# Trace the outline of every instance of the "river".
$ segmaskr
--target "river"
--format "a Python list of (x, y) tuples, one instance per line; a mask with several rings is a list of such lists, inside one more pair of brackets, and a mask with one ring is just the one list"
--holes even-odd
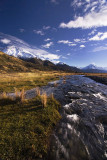
[[(57, 99), (62, 103), (62, 107), (61, 112), (62, 118), (58, 125), (57, 126), (51, 137), (51, 141), (48, 159), (51, 160), (106, 160), (107, 158), (107, 103), (107, 86), (96, 82), (86, 77), (78, 75), (74, 76), (69, 76), (65, 83), (63, 80), (57, 81), (58, 85), (56, 88), (53, 86), (53, 82), (49, 84), (51, 89), (50, 90), (53, 90), (54, 95), (56, 99)], [(48, 88), (48, 92), (49, 92), (49, 86)]]

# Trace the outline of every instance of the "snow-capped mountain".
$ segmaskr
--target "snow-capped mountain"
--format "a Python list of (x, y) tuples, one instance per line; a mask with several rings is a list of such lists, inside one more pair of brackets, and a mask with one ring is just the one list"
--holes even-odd
[(107, 70), (107, 68), (105, 67), (99, 67), (93, 64), (91, 64), (81, 69), (87, 70), (88, 69), (94, 69), (103, 70)]
[(101, 73), (105, 72), (103, 73), (107, 72), (107, 67), (99, 67), (93, 64), (91, 64), (81, 69), (86, 72), (91, 72), (100, 73), (101, 71)]
[(22, 40), (17, 38), (13, 36), (8, 35), (1, 33), (0, 34), (0, 46), (2, 46), (2, 51), (7, 54), (12, 56), (23, 58), (35, 58), (35, 57), (43, 60), (47, 60), (51, 61), (55, 63), (58, 63), (59, 61), (60, 56), (56, 54), (50, 53), (47, 51), (43, 49), (38, 48), (34, 46), (30, 45)]
[(3, 52), (11, 56), (17, 57), (20, 58), (33, 58), (37, 56), (35, 55), (31, 52), (28, 51), (30, 50), (25, 50), (25, 49), (21, 47), (17, 47), (13, 45), (14, 46), (9, 46), (4, 49), (3, 48)]

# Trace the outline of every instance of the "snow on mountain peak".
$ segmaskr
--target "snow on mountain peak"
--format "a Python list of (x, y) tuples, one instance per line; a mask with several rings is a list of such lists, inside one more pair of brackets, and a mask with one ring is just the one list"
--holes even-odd
[(56, 63), (60, 61), (59, 60), (60, 56), (56, 54), (50, 53), (49, 52), (44, 50), (31, 45), (30, 45), (22, 40), (17, 38), (16, 37), (1, 33), (0, 34), (0, 39), (7, 38), (9, 40), (9, 44), (3, 44), (1, 41), (1, 45), (2, 43), (5, 47), (2, 51), (7, 54), (12, 56), (24, 58), (32, 58), (36, 57), (41, 59), (44, 60), (49, 60)]
[(94, 64), (91, 64), (81, 69), (86, 70), (94, 69), (92, 70), (96, 69), (95, 70), (97, 69), (98, 70), (107, 70), (107, 68), (105, 67), (99, 67)]

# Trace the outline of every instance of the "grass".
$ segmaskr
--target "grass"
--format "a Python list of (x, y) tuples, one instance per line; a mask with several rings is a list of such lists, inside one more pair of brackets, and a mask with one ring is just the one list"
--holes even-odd
[(54, 99), (53, 95), (47, 98), (45, 94), (43, 101), (43, 97), (39, 96), (38, 96), (33, 99), (29, 100), (25, 100), (22, 102), (18, 99), (14, 99), (7, 97), (3, 97), (0, 101), (0, 159), (5, 160), (32, 160), (44, 157), (46, 157), (48, 149), (49, 143), (49, 138), (53, 128), (60, 119), (61, 117), (58, 111), (60, 107), (60, 104)]
[(13, 92), (17, 89), (16, 88), (19, 90), (22, 90), (24, 88), (26, 90), (39, 86), (40, 87), (44, 85), (48, 85), (46, 84), (50, 81), (58, 80), (61, 76), (70, 75), (70, 73), (57, 72), (53, 71), (46, 71), (48, 72), (42, 71), (36, 71), (36, 73), (34, 72), (35, 73), (28, 72), (30, 73), (11, 73), (9, 74), (5, 73), (7, 74), (3, 73), (5, 74), (0, 74), (0, 92), (4, 92), (2, 91), (9, 92)]

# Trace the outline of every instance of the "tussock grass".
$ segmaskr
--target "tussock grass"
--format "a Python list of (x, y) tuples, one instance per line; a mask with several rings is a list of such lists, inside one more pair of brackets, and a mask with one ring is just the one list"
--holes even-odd
[(39, 96), (40, 96), (40, 88), (38, 87), (36, 87), (36, 95)]
[(40, 97), (41, 97), (41, 100), (43, 108), (47, 106), (47, 95), (45, 91)]
[(23, 89), (24, 88), (26, 90), (34, 88), (38, 86), (39, 87), (44, 86), (42, 85), (47, 85), (47, 83), (51, 81), (58, 80), (61, 76), (70, 75), (72, 74), (68, 73), (58, 72), (52, 71), (37, 71), (33, 73), (29, 72), (30, 73), (20, 73), (0, 74), (0, 92), (6, 91), (7, 92), (14, 92), (14, 87), (18, 89), (19, 91)]
[(51, 132), (53, 128), (60, 119), (61, 117), (58, 111), (60, 107), (60, 105), (55, 99), (51, 97), (47, 97), (45, 93), (41, 96), (45, 96), (44, 97), (42, 102), (40, 96), (35, 97), (34, 99), (23, 101), (23, 103), (14, 99), (7, 98), (7, 100), (3, 101), (3, 97), (0, 101), (0, 158), (3, 160), (33, 160), (41, 158), (45, 159), (44, 158), (47, 154), (47, 152), (49, 144), (49, 139)]
[(24, 102), (25, 98), (25, 93), (24, 88), (23, 88), (20, 94), (20, 98), (21, 102)]

